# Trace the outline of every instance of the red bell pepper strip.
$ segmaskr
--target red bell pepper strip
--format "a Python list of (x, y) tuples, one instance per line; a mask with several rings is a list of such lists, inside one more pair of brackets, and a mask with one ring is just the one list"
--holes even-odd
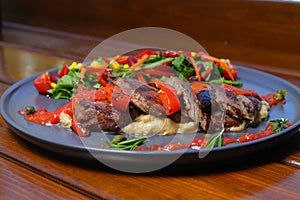
[(70, 101), (69, 103), (61, 107), (54, 111), (50, 112), (45, 109), (47, 108), (40, 108), (35, 112), (32, 114), (25, 115), (25, 113), (25, 111), (24, 110), (20, 110), (19, 113), (24, 115), (24, 118), (29, 121), (39, 124), (47, 125), (51, 125), (59, 123), (60, 119), (60, 115), (61, 113), (65, 113), (69, 115), (72, 115), (72, 104)]
[(52, 89), (51, 84), (50, 76), (49, 72), (46, 72), (42, 74), (35, 78), (34, 83), (33, 81), (34, 86), (39, 92), (39, 93), (43, 94), (47, 94), (49, 89)]
[(84, 127), (82, 127), (82, 126), (76, 119), (76, 115), (73, 115), (72, 120), (72, 126), (71, 126), (73, 130), (77, 135), (81, 137), (85, 137), (89, 135), (90, 132), (88, 128)]
[(162, 56), (167, 57), (176, 57), (180, 56), (180, 53), (179, 53), (175, 51), (163, 51), (162, 54)]
[(146, 55), (156, 55), (159, 53), (157, 51), (153, 51), (149, 49), (145, 50), (142, 50), (142, 52), (136, 56), (134, 57), (138, 58), (142, 58), (144, 55), (148, 54)]
[(150, 83), (154, 84), (156, 88), (160, 89), (158, 93), (158, 95), (166, 111), (166, 114), (169, 115), (173, 114), (180, 110), (181, 106), (180, 107), (180, 102), (175, 89), (161, 81), (155, 78), (150, 79)]
[(61, 77), (67, 74), (68, 74), (69, 70), (66, 64), (64, 64), (60, 71), (58, 73), (59, 76)]
[(257, 98), (260, 99), (262, 98), (256, 93), (256, 92), (252, 90), (248, 90), (241, 88), (237, 88), (233, 86), (225, 84), (223, 84), (222, 87), (227, 91), (232, 92), (238, 95), (252, 96)]

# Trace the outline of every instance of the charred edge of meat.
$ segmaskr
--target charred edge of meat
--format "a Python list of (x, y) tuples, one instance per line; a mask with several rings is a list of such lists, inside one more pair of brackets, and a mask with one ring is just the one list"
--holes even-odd
[(141, 110), (145, 113), (149, 114), (151, 112), (152, 115), (159, 116), (163, 116), (165, 115), (165, 111), (161, 104), (161, 102), (159, 98), (157, 93), (157, 89), (155, 88), (140, 82), (138, 80), (127, 78), (118, 78), (115, 82), (115, 83), (121, 90), (124, 94), (130, 96), (131, 99), (130, 102)]
[(84, 100), (83, 100), (76, 106), (75, 111), (75, 115), (77, 122), (81, 124), (82, 127), (92, 131), (92, 130), (109, 131), (115, 132), (120, 130), (120, 126), (121, 126), (127, 123), (126, 118), (122, 118), (121, 116), (122, 114), (118, 111), (112, 108), (108, 101), (102, 101), (92, 102)]
[[(187, 120), (188, 121), (187, 119), (192, 120), (200, 125), (199, 126), (198, 132), (205, 132), (208, 128), (208, 114), (204, 112), (201, 110), (202, 106), (200, 101), (199, 101), (194, 93), (191, 88), (189, 83), (184, 82), (177, 77), (172, 77), (165, 81), (165, 83), (173, 87), (176, 91), (182, 106), (180, 113), (180, 118), (183, 122)], [(177, 112), (176, 114), (179, 119)]]
[(214, 98), (210, 90), (201, 90), (197, 93), (197, 97), (200, 102), (201, 108), (202, 111), (209, 115), (213, 114), (212, 113), (212, 102)]
[(252, 96), (238, 95), (234, 93), (227, 91), (225, 91), (225, 95), (217, 91), (215, 91), (215, 96), (218, 103), (226, 113), (225, 122), (225, 129), (234, 132), (243, 131), (247, 127), (251, 126), (255, 126), (258, 124), (259, 120), (259, 111), (261, 108), (262, 104), (260, 100), (255, 97)]

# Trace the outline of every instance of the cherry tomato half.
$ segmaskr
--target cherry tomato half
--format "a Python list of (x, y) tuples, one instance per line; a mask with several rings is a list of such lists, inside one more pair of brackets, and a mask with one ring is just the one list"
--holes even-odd
[(33, 83), (35, 88), (42, 94), (47, 94), (49, 89), (51, 89), (51, 82), (49, 72), (46, 72), (42, 74), (35, 78), (35, 79)]

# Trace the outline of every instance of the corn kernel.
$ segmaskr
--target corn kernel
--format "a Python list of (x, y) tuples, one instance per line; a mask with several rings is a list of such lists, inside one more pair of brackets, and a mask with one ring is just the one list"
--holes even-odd
[(78, 63), (77, 66), (78, 69), (80, 69), (84, 66), (83, 65), (82, 63)]
[(191, 52), (191, 56), (194, 57), (196, 56), (196, 52)]
[(69, 70), (74, 70), (72, 69), (76, 68), (77, 64), (77, 62), (73, 62), (69, 67)]
[(120, 68), (120, 64), (118, 62), (114, 61), (113, 60), (110, 64), (113, 68), (118, 69)]
[(129, 68), (130, 67), (129, 64), (124, 64), (123, 68)]
[(102, 67), (101, 66), (98, 61), (94, 60), (91, 64), (91, 67), (98, 68)]
[(56, 83), (52, 82), (50, 84), (51, 88), (55, 88), (56, 87)]

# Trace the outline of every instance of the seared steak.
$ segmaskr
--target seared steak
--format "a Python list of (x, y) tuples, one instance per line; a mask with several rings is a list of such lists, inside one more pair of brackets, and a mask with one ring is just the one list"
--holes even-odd
[(177, 77), (170, 77), (169, 79), (164, 82), (169, 85), (175, 89), (177, 93), (177, 94), (182, 101), (181, 106), (181, 116), (184, 118), (189, 118), (198, 124), (200, 121), (200, 125), (203, 130), (207, 130), (207, 114), (204, 113), (200, 108), (201, 106), (190, 86), (189, 83), (184, 82)]
[(84, 100), (82, 100), (75, 108), (75, 115), (76, 119), (80, 124), (83, 128), (91, 129), (95, 129), (105, 131), (110, 131), (114, 132), (120, 130), (120, 126), (124, 126), (125, 125), (129, 122), (126, 117), (122, 117), (123, 113), (118, 111), (118, 110), (112, 108), (108, 101), (100, 101), (92, 102)]
[(148, 114), (150, 113), (151, 114), (157, 116), (161, 116), (165, 115), (165, 111), (161, 104), (161, 102), (157, 94), (157, 89), (148, 85), (145, 84), (135, 79), (127, 78), (118, 78), (115, 82), (115, 83), (124, 94), (130, 97), (130, 102), (144, 112)]

